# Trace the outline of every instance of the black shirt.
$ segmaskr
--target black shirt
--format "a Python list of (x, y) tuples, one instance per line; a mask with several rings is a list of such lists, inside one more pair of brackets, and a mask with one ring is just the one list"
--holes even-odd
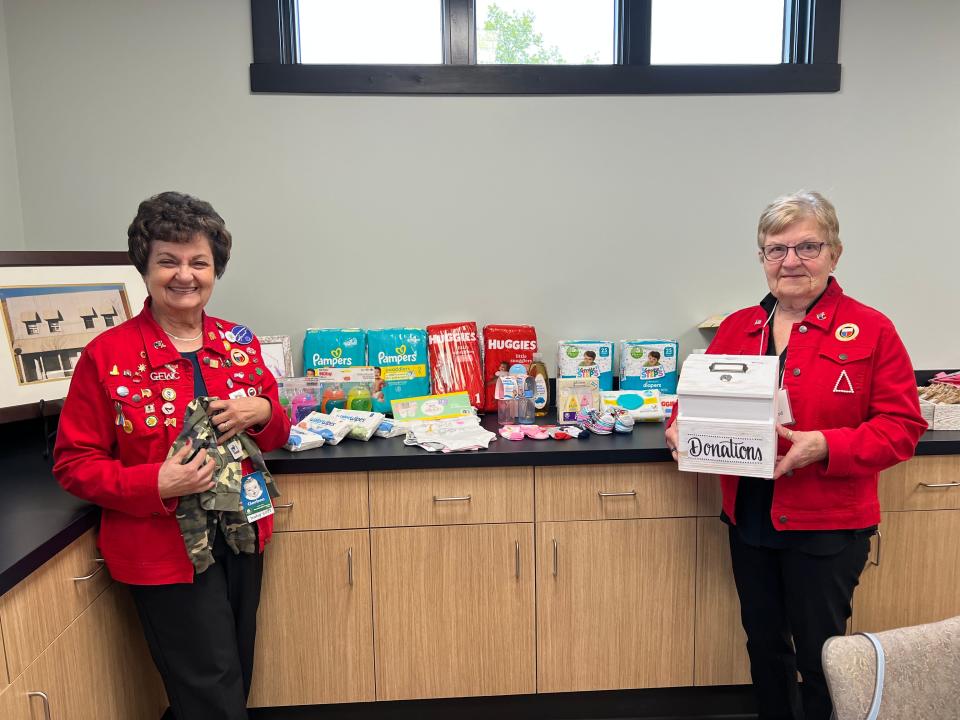
[(207, 396), (206, 386), (201, 373), (201, 366), (197, 355), (197, 351), (191, 352), (180, 352), (181, 356), (191, 361), (193, 367), (194, 389), (194, 398)]
[[(735, 507), (737, 522), (736, 528), (741, 540), (748, 545), (774, 549), (793, 549), (812, 555), (832, 555), (841, 551), (860, 534), (874, 534), (876, 526), (860, 529), (818, 530), (775, 530), (771, 517), (775, 482), (769, 479), (748, 477), (740, 477), (738, 485)], [(769, 317), (776, 307), (776, 299), (769, 293), (760, 304)], [(771, 328), (765, 355), (776, 355), (775, 342)], [(779, 355), (779, 374), (782, 379), (788, 348)], [(721, 519), (731, 525), (727, 515), (722, 512)], [(819, 296), (806, 311), (815, 306)], [(784, 478), (778, 482), (789, 482), (789, 478)]]

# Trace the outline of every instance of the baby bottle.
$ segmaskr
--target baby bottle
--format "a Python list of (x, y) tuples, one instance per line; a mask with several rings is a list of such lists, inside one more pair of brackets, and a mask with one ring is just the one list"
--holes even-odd
[(321, 413), (329, 414), (335, 408), (345, 409), (346, 399), (342, 387), (338, 384), (334, 384), (325, 388), (321, 400)]
[(346, 401), (346, 409), (350, 410), (363, 411), (368, 412), (372, 410), (372, 396), (368, 385), (358, 384), (351, 388), (347, 394)]

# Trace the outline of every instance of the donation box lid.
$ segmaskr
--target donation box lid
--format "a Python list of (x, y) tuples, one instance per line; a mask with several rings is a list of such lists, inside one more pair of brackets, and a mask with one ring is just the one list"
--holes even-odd
[(777, 393), (779, 360), (776, 356), (690, 354), (683, 364), (677, 389), (681, 410), (685, 398), (700, 396), (732, 398), (773, 399)]

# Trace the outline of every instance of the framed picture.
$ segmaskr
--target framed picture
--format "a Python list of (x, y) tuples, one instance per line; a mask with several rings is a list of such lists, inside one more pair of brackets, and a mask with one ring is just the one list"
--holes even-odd
[(130, 263), (125, 252), (99, 252), (15, 251), (0, 253), (0, 420), (5, 422), (39, 416), (40, 402), (55, 404), (66, 396), (75, 365), (84, 347), (101, 332), (125, 321), (139, 312), (147, 293), (141, 275)]
[(259, 337), (263, 362), (276, 378), (289, 377), (294, 377), (290, 337), (285, 335), (277, 335), (275, 336), (263, 336)]

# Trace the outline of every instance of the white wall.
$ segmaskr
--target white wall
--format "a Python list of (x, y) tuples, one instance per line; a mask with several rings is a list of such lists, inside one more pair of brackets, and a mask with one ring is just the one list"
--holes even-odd
[(766, 289), (755, 255), (754, 224), (763, 206), (777, 195), (803, 187), (822, 190), (838, 205), (846, 250), (837, 274), (848, 293), (883, 310), (895, 320), (918, 368), (960, 365), (960, 332), (954, 315), (960, 245), (950, 211), (960, 193), (960, 99), (954, 79), (960, 74), (960, 4), (949, 0), (846, 0), (841, 32), (842, 92), (835, 94), (720, 97), (347, 97), (250, 95), (247, 72), (251, 56), (249, 3), (236, 0), (93, 0), (89, 2), (5, 0), (24, 223), (28, 249), (120, 249), (139, 200), (158, 191), (177, 188), (211, 200), (235, 234), (235, 254), (210, 310), (246, 322), (261, 334), (289, 333), (298, 341), (307, 326), (417, 324), (450, 320), (533, 323), (550, 346), (560, 337), (680, 336), (684, 353), (706, 341), (695, 325), (708, 315), (757, 302)]
[(11, 101), (10, 81), (6, 26), (4, 18), (4, 0), (0, 0), (0, 250), (24, 250), (24, 243), (13, 116)]

